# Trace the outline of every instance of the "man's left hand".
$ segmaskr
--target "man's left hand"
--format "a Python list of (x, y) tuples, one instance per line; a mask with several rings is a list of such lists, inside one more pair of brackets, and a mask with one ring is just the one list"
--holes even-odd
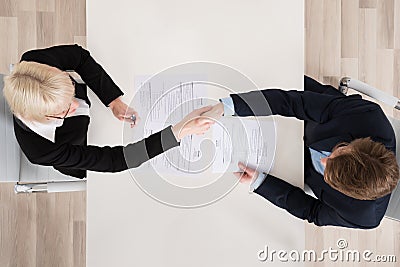
[(259, 173), (259, 172), (252, 168), (248, 167), (241, 162), (240, 163), (239, 161), (238, 166), (242, 171), (233, 173), (239, 180), (240, 178), (240, 182), (250, 182), (254, 179), (258, 177)]

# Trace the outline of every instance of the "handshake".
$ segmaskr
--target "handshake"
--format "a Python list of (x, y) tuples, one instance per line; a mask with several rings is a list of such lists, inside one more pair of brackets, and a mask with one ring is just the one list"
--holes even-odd
[(213, 106), (208, 106), (194, 110), (185, 117), (178, 123), (171, 128), (175, 136), (178, 141), (188, 135), (196, 134), (197, 135), (201, 135), (208, 131), (211, 126), (215, 123), (215, 121), (221, 118), (223, 114), (223, 105), (224, 104), (220, 103)]
[[(223, 116), (224, 112), (224, 107), (223, 103), (219, 103), (213, 106), (208, 106), (197, 109), (193, 111), (187, 115), (179, 122), (172, 127), (172, 131), (175, 137), (178, 141), (191, 134), (202, 135), (209, 130), (212, 125)], [(241, 171), (233, 173), (242, 182), (249, 182), (259, 177), (260, 174), (255, 170), (246, 166), (240, 162), (237, 164)], [(128, 112), (127, 110), (128, 117), (135, 115), (138, 122), (140, 119), (137, 113), (132, 108), (128, 108)]]
[[(197, 135), (201, 135), (208, 131), (210, 127), (214, 124), (216, 120), (220, 119), (224, 113), (224, 108), (223, 103), (218, 103), (218, 104), (197, 109), (188, 114), (184, 119), (172, 127), (173, 132), (178, 141), (188, 135), (196, 134)], [(241, 171), (232, 173), (242, 182), (249, 182), (259, 177), (259, 172), (253, 169), (248, 167), (240, 161), (238, 165)]]

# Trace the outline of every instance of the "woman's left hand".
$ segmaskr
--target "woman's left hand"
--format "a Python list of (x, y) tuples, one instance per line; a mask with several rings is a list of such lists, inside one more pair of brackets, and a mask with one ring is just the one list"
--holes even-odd
[[(129, 122), (131, 126), (131, 128), (138, 124), (140, 120), (140, 118), (135, 110), (127, 105), (119, 98), (117, 98), (110, 103), (109, 106), (114, 115), (118, 120), (123, 121)], [(136, 120), (132, 120), (132, 116), (135, 116)]]

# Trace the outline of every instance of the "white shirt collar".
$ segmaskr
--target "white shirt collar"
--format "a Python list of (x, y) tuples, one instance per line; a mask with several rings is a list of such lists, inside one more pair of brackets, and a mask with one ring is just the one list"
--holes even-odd
[[(64, 119), (60, 119), (50, 120), (48, 122), (44, 123), (29, 121), (26, 120), (18, 116), (17, 116), (26, 126), (39, 135), (48, 140), (54, 143), (55, 141), (55, 132), (57, 127), (61, 127), (64, 123)], [(76, 101), (78, 101), (79, 105), (75, 112), (71, 117), (76, 116), (89, 116), (89, 107), (87, 103), (83, 100), (78, 98), (75, 98)]]

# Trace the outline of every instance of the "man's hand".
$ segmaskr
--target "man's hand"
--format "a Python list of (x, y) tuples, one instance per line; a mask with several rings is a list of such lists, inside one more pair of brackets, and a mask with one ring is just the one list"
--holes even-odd
[(259, 174), (258, 171), (246, 166), (241, 162), (240, 163), (239, 161), (238, 166), (242, 171), (243, 172), (235, 172), (233, 173), (239, 180), (240, 178), (240, 182), (251, 182), (252, 180), (257, 178)]
[(203, 113), (211, 110), (212, 106), (207, 106), (193, 111), (187, 115), (184, 119), (171, 128), (175, 136), (178, 141), (188, 135), (196, 134), (197, 135), (201, 135), (208, 131), (211, 125), (215, 123), (211, 118), (203, 117)]
[(208, 111), (202, 114), (202, 116), (208, 117), (217, 120), (219, 120), (222, 116), (224, 112), (224, 108), (223, 103), (219, 103), (213, 106), (212, 106), (211, 110)]
[[(123, 121), (129, 122), (131, 126), (131, 128), (138, 124), (140, 118), (135, 110), (127, 105), (119, 98), (117, 98), (110, 103), (109, 106), (114, 115), (118, 120)], [(132, 116), (135, 116), (135, 120), (132, 120)]]

